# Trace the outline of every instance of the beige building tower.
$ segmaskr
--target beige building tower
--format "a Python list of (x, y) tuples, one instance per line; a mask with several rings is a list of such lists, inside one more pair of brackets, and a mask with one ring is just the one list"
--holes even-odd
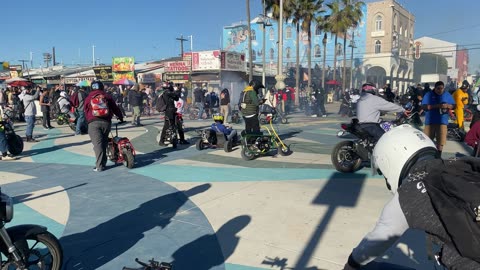
[(402, 6), (393, 0), (386, 0), (367, 4), (367, 12), (366, 45), (364, 59), (364, 74), (366, 74), (366, 81), (375, 83), (380, 87), (387, 83), (391, 84), (392, 89), (404, 93), (409, 85), (413, 84), (413, 61), (414, 29), (415, 17)]

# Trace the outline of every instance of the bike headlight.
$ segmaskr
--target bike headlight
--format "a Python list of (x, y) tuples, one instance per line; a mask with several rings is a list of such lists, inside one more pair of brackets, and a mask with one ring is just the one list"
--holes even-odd
[(13, 218), (13, 202), (12, 198), (7, 195), (2, 193), (0, 196), (0, 218), (3, 222), (7, 223), (11, 221)]

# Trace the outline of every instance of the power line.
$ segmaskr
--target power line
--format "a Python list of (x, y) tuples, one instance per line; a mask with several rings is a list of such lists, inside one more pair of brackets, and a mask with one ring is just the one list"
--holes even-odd
[(432, 34), (428, 34), (428, 36), (435, 36), (449, 33), (457, 31), (470, 29), (476, 27), (480, 26), (480, 24), (474, 24), (476, 25), (467, 26), (455, 29), (442, 32)]

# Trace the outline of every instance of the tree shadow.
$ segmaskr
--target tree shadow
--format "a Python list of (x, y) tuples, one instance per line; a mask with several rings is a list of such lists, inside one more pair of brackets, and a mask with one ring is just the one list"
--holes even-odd
[(91, 270), (96, 269), (106, 264), (131, 248), (144, 237), (146, 232), (151, 230), (156, 227), (164, 228), (171, 223), (171, 219), (175, 216), (178, 210), (188, 201), (190, 197), (208, 190), (212, 186), (209, 184), (204, 184), (192, 188), (183, 192), (179, 191), (175, 192), (153, 199), (142, 204), (137, 208), (129, 211), (117, 216), (86, 231), (65, 236), (60, 239), (64, 252), (64, 269), (74, 269)]
[(33, 200), (52, 195), (82, 186), (87, 185), (87, 183), (83, 183), (71, 187), (65, 188), (61, 190), (56, 191), (44, 194), (34, 197), (29, 197), (33, 194), (29, 193), (20, 195), (13, 197), (14, 202), (15, 204), (22, 203)]
[[(249, 224), (251, 220), (251, 216), (243, 215), (232, 219), (220, 227), (216, 233), (205, 235), (183, 246), (172, 254), (173, 261), (172, 264), (174, 269), (179, 270), (189, 270), (193, 269), (200, 270), (207, 270), (213, 267), (221, 265), (232, 255), (238, 245), (240, 238), (237, 234)], [(219, 247), (219, 243), (221, 243), (221, 250)]]
[(34, 149), (27, 150), (22, 152), (22, 156), (31, 156), (49, 153), (49, 152), (53, 152), (65, 148), (84, 145), (88, 144), (92, 141), (88, 140), (87, 140), (85, 141), (77, 142), (64, 144), (60, 145), (56, 145), (49, 147)]

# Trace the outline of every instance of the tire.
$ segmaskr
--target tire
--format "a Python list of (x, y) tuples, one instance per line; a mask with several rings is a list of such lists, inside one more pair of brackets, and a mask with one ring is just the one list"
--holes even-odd
[[(353, 141), (342, 141), (337, 144), (332, 151), (331, 158), (332, 163), (337, 171), (345, 173), (352, 173), (356, 171), (360, 168), (362, 163), (362, 159), (353, 151)], [(343, 164), (344, 162), (348, 162), (348, 164)]]
[(64, 121), (60, 119), (57, 119), (56, 123), (60, 126), (64, 124)]
[(252, 160), (255, 158), (255, 154), (250, 152), (247, 147), (243, 147), (241, 153), (242, 159), (243, 159), (247, 161)]
[(227, 152), (227, 153), (232, 151), (233, 145), (232, 141), (228, 140), (224, 143), (224, 151)]
[(131, 149), (123, 149), (123, 155), (124, 161), (123, 163), (127, 168), (132, 169), (134, 167), (135, 159), (135, 158)]
[(196, 145), (196, 149), (200, 151), (203, 150), (204, 144), (203, 145), (203, 141), (204, 140), (201, 139), (197, 140)]
[(281, 123), (283, 124), (287, 124), (288, 123), (288, 119), (284, 117), (281, 118)]
[(282, 156), (288, 156), (292, 154), (293, 153), (290, 149), (290, 146), (285, 145), (285, 147), (284, 147), (281, 145), (279, 145), (278, 148), (278, 153)]
[[(63, 258), (63, 251), (59, 242), (57, 238), (52, 234), (48, 232), (45, 232), (40, 234), (34, 235), (30, 235), (23, 239), (15, 239), (15, 245), (26, 258), (27, 261), (31, 262), (36, 261), (36, 269), (42, 269), (59, 270), (62, 268)], [(13, 259), (9, 259), (8, 264), (13, 266), (14, 264)]]
[(7, 143), (8, 153), (9, 151), (11, 155), (15, 156), (20, 155), (23, 151), (24, 147), (24, 143), (22, 138), (18, 135), (14, 134), (16, 135), (9, 137), (9, 139)]

